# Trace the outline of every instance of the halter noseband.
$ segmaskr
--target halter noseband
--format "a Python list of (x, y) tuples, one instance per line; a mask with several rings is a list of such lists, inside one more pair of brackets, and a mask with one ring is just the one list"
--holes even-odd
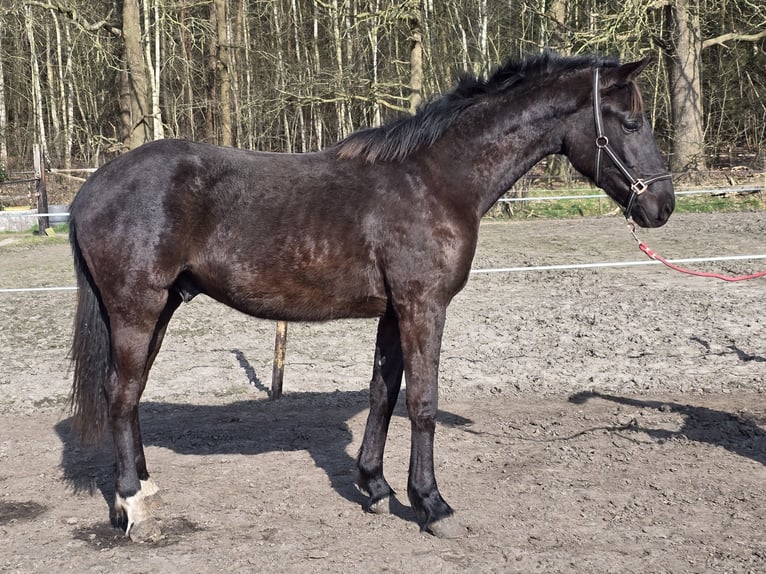
[(594, 181), (598, 186), (601, 167), (602, 150), (606, 153), (625, 178), (630, 185), (631, 194), (624, 210), (625, 217), (629, 219), (632, 206), (638, 196), (645, 192), (651, 184), (664, 179), (671, 179), (671, 174), (666, 172), (647, 179), (635, 178), (627, 167), (621, 161), (611, 146), (607, 137), (604, 133), (600, 91), (600, 68), (596, 67), (594, 71), (593, 94), (593, 107), (596, 131), (596, 151)]

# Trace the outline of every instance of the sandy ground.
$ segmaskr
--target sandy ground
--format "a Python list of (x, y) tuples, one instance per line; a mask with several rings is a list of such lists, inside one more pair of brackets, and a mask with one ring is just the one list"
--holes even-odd
[[(70, 439), (67, 397), (71, 383), (67, 356), (74, 304), (74, 292), (0, 293), (0, 571), (151, 572), (601, 572), (765, 572), (766, 564), (764, 487), (766, 475), (765, 316), (766, 278), (735, 284), (689, 277), (652, 265), (601, 269), (475, 274), (451, 306), (443, 345), (436, 464), (440, 489), (470, 533), (461, 540), (444, 541), (419, 532), (405, 495), (410, 426), (401, 408), (392, 423), (386, 455), (387, 478), (399, 494), (391, 516), (365, 514), (353, 485), (353, 466), (365, 423), (375, 327), (373, 320), (289, 325), (284, 398), (269, 402), (274, 323), (254, 320), (201, 297), (176, 312), (141, 405), (149, 468), (162, 490), (163, 505), (158, 514), (167, 536), (156, 544), (132, 544), (110, 526), (108, 504), (113, 495), (110, 452), (83, 451)], [(483, 227), (474, 269), (605, 261), (640, 261), (644, 258), (618, 218), (569, 221), (487, 222)], [(640, 233), (652, 248), (669, 258), (766, 254), (766, 213), (674, 216), (666, 227)], [(68, 245), (51, 240), (11, 242), (0, 237), (0, 288), (73, 285)], [(694, 267), (733, 274), (762, 269), (766, 260), (700, 264)]]

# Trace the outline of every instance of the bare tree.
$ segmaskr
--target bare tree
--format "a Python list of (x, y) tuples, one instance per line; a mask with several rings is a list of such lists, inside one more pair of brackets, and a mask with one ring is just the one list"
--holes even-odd
[(410, 38), (411, 42), (410, 59), (410, 109), (411, 113), (415, 113), (422, 100), (423, 84), (423, 68), (422, 45), (422, 37), (420, 21), (420, 16), (417, 11), (413, 11), (410, 16)]
[(150, 74), (145, 60), (144, 51), (141, 44), (143, 32), (141, 22), (141, 17), (138, 0), (122, 0), (122, 19), (123, 59), (125, 66), (121, 73), (122, 92), (121, 96), (122, 116), (122, 140), (124, 145), (131, 149), (152, 140), (151, 121), (152, 115), (150, 101)]
[(702, 89), (701, 84), (701, 56), (702, 44), (698, 0), (676, 0), (671, 8), (674, 25), (674, 48), (669, 56), (672, 62), (671, 99), (674, 128), (671, 161), (671, 170), (675, 172), (696, 171), (705, 168)]
[(233, 133), (231, 109), (231, 83), (229, 49), (230, 42), (228, 30), (228, 8), (226, 0), (214, 0), (213, 5), (215, 13), (215, 26), (217, 41), (216, 73), (218, 78), (218, 98), (220, 113), (220, 120), (221, 144), (227, 146), (233, 146)]
[(35, 141), (40, 143), (44, 156), (48, 156), (48, 150), (45, 119), (44, 115), (41, 76), (39, 65), (38, 47), (36, 38), (34, 32), (34, 20), (32, 14), (31, 6), (26, 6), (24, 11), (25, 19), (25, 26), (29, 47), (30, 66), (32, 75), (31, 80), (32, 94), (31, 92), (32, 105), (32, 109), (34, 120), (34, 131)]
[(0, 117), (0, 156), (25, 157), (28, 132), (34, 130), (60, 161), (91, 162), (165, 135), (261, 149), (304, 151), (324, 147), (358, 126), (383, 123), (390, 115), (410, 111), (432, 95), (450, 89), (459, 73), (485, 74), (507, 56), (523, 57), (547, 47), (566, 53), (595, 53), (635, 59), (653, 51), (668, 54), (642, 79), (655, 132), (672, 152), (674, 169), (701, 168), (714, 157), (745, 158), (751, 163), (766, 143), (766, 61), (766, 4), (749, 0), (657, 0), (619, 3), (594, 0), (532, 0), (521, 2), (490, 0), (282, 0), (271, 2), (233, 0), (26, 0), (22, 5), (0, 0), (0, 81), (14, 78), (14, 90), (0, 90), (6, 110)]
[(0, 18), (0, 176), (4, 176), (8, 167), (8, 144), (7, 139), (8, 127), (5, 94), (5, 75), (2, 56), (3, 50), (3, 45), (5, 17)]

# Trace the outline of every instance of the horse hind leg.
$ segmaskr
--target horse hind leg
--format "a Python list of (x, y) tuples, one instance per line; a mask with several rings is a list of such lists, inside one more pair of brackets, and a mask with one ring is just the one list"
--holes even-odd
[(111, 373), (107, 391), (110, 408), (110, 420), (114, 442), (116, 465), (116, 491), (114, 508), (116, 520), (125, 526), (127, 535), (138, 541), (160, 539), (162, 533), (152, 511), (159, 506), (158, 487), (148, 473), (141, 434), (138, 406), (139, 401), (145, 387), (149, 371), (160, 348), (169, 320), (182, 299), (172, 292), (165, 300), (165, 305), (156, 321), (145, 319), (139, 322), (124, 320), (112, 321), (112, 342), (115, 367)]
[(359, 490), (368, 496), (366, 510), (376, 513), (390, 513), (390, 499), (394, 493), (383, 474), (383, 455), (390, 422), (397, 400), (402, 381), (403, 365), (398, 320), (391, 308), (379, 321), (372, 378), (370, 385), (370, 408), (363, 441), (357, 460), (357, 472), (356, 485)]

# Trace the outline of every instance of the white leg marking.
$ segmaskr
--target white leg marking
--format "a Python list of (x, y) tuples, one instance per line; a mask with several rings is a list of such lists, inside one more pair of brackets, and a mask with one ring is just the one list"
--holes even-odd
[(160, 489), (159, 488), (153, 479), (150, 477), (146, 480), (140, 481), (141, 487), (141, 492), (146, 496), (152, 496), (158, 493)]
[(147, 529), (149, 532), (149, 538), (155, 538), (160, 536), (159, 528), (154, 523), (156, 522), (151, 512), (147, 499), (152, 496), (158, 493), (159, 489), (153, 479), (150, 478), (145, 481), (140, 481), (141, 486), (141, 490), (132, 496), (124, 498), (116, 493), (115, 507), (117, 514), (124, 514), (127, 519), (127, 523), (126, 536), (130, 536), (133, 526), (148, 521), (153, 524)]

